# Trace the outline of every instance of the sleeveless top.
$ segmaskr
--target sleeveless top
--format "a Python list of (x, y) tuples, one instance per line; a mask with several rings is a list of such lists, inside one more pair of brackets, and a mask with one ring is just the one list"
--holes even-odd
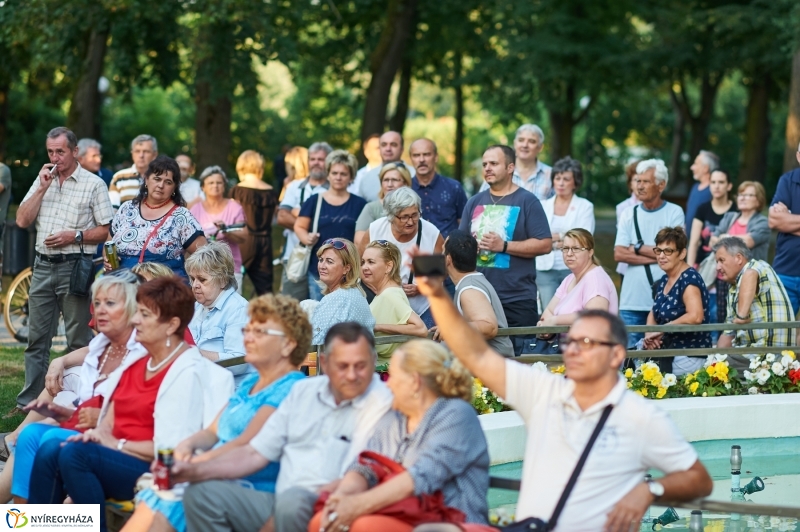
[[(371, 240), (385, 240), (394, 244), (399, 248), (403, 260), (400, 271), (402, 284), (407, 284), (411, 272), (409, 264), (411, 260), (408, 254), (411, 248), (417, 244), (417, 234), (407, 242), (399, 242), (392, 234), (390, 221), (385, 216), (371, 223), (369, 227), (369, 235)], [(440, 233), (436, 226), (420, 218), (419, 225), (422, 232), (419, 247), (422, 252), (433, 253)], [(409, 298), (409, 302), (413, 310), (420, 316), (430, 307), (429, 302), (425, 296), (419, 295)]]
[[(499, 328), (508, 328), (508, 323), (502, 305), (496, 292), (484, 275), (478, 272), (474, 272), (469, 274), (460, 280), (455, 289), (455, 295), (454, 300), (460, 313), (463, 313), (460, 300), (463, 293), (467, 290), (476, 290), (482, 293), (489, 301), (496, 316)], [(486, 341), (490, 347), (505, 357), (514, 357), (514, 348), (509, 336), (497, 336)]]

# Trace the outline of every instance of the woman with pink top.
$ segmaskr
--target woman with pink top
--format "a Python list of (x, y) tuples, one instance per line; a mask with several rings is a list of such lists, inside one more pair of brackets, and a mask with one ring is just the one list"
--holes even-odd
[(224, 171), (218, 166), (210, 166), (205, 169), (200, 176), (199, 180), (205, 199), (196, 203), (191, 207), (190, 211), (200, 224), (207, 238), (223, 241), (229, 245), (234, 259), (234, 274), (238, 285), (237, 292), (241, 294), (243, 277), (242, 270), (242, 257), (239, 246), (247, 239), (248, 231), (246, 226), (235, 231), (225, 232), (227, 226), (245, 223), (245, 214), (241, 205), (234, 200), (226, 198), (228, 190), (228, 181)]
[(602, 309), (614, 314), (618, 314), (618, 298), (616, 289), (610, 277), (601, 266), (594, 253), (594, 240), (592, 234), (584, 229), (576, 228), (568, 231), (564, 234), (561, 252), (565, 263), (571, 272), (558, 287), (554, 296), (543, 313), (537, 325), (544, 326), (571, 325), (576, 318), (579, 311), (586, 309)]

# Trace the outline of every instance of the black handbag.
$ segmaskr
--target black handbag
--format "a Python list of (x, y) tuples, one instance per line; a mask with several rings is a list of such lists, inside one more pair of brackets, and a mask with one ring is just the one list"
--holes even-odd
[(515, 532), (536, 531), (541, 532), (554, 530), (568, 498), (577, 481), (579, 475), (598, 436), (611, 413), (613, 405), (609, 404), (604, 409), (599, 420), (584, 449), (561, 495), (550, 519), (546, 521), (536, 517), (531, 517), (504, 527), (498, 529), (503, 532)]
[(553, 338), (547, 339), (540, 337), (525, 340), (525, 345), (522, 352), (523, 355), (557, 355), (561, 354), (558, 335)]
[(80, 245), (80, 257), (76, 260), (71, 273), (69, 290), (69, 294), (78, 297), (88, 297), (90, 294), (90, 290), (95, 276), (92, 256), (84, 254), (83, 242)]

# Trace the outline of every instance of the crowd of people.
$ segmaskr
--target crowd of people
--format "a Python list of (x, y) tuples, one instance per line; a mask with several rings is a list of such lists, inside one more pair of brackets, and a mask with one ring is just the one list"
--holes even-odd
[[(521, 413), (529, 429), (518, 518), (551, 518), (562, 486), (595, 426), (616, 433), (616, 445), (600, 440), (559, 521), (562, 530), (627, 530), (655, 499), (691, 499), (709, 492), (711, 480), (692, 449), (658, 408), (626, 391), (618, 372), (628, 349), (655, 349), (794, 345), (795, 329), (726, 330), (717, 338), (706, 332), (627, 334), (625, 325), (775, 322), (792, 321), (800, 305), (800, 223), (797, 169), (781, 178), (767, 218), (765, 190), (759, 182), (742, 182), (734, 202), (727, 195), (734, 185), (714, 154), (703, 150), (691, 166), (696, 180), (685, 209), (662, 198), (669, 176), (663, 160), (634, 161), (626, 168), (631, 196), (619, 205), (614, 255), (622, 281), (620, 294), (596, 255), (594, 206), (578, 194), (583, 181), (582, 163), (567, 156), (549, 166), (539, 160), (545, 133), (530, 123), (517, 130), (513, 146), (491, 145), (482, 154), (483, 188), (469, 199), (460, 183), (437, 172), (437, 144), (425, 138), (411, 142), (405, 163), (403, 135), (392, 131), (366, 140), (371, 162), (360, 169), (354, 155), (323, 142), (285, 150), (286, 179), (277, 188), (263, 182), (264, 156), (250, 149), (238, 156), (235, 187), (218, 165), (202, 169), (197, 180), (191, 157), (160, 155), (155, 137), (141, 134), (131, 142), (133, 166), (103, 179), (99, 143), (55, 127), (45, 139), (49, 158), (16, 213), (19, 227), (37, 226), (36, 256), (29, 299), (30, 331), (25, 356), (25, 383), (14, 410), (28, 413), (20, 428), (0, 438), (0, 455), (9, 461), (0, 478), (0, 499), (36, 503), (101, 503), (107, 499), (128, 500), (163, 449), (173, 449), (175, 490), (141, 489), (126, 530), (412, 531), (414, 525), (384, 516), (379, 510), (410, 497), (439, 495), (453, 521), (428, 524), (418, 530), (487, 530), (488, 448), (470, 401), (474, 375)], [(563, 353), (568, 378), (541, 373), (512, 360), (521, 353)], [(443, 254), (446, 274), (440, 278), (415, 275), (410, 263), (419, 254)], [(279, 295), (273, 295), (272, 219), (285, 229)], [(569, 325), (568, 335), (498, 335), (499, 328)], [(49, 352), (60, 312), (64, 317), (69, 354), (49, 362)], [(664, 370), (681, 376), (702, 364), (693, 357), (658, 358)], [(100, 245), (105, 273), (87, 289), (79, 279)], [(298, 371), (314, 345), (321, 345), (321, 377), (307, 379)], [(376, 335), (415, 335), (418, 340), (375, 346)], [(771, 227), (779, 231), (774, 268), (766, 260)], [(240, 294), (244, 274), (252, 280), (257, 296), (249, 302)], [(666, 473), (658, 482), (642, 482), (649, 467)], [(374, 373), (377, 364), (388, 364), (388, 386)], [(403, 472), (384, 480), (386, 458)], [(245, 362), (226, 368), (214, 363), (239, 357)], [(572, 429), (540, 431), (567, 423)]]

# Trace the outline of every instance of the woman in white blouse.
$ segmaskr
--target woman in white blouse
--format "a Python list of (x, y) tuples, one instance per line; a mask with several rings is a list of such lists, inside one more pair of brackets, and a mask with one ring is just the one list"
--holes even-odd
[(566, 157), (554, 163), (551, 176), (555, 195), (543, 201), (542, 206), (547, 217), (552, 235), (553, 249), (549, 254), (536, 257), (536, 283), (540, 297), (542, 310), (546, 308), (561, 283), (571, 272), (564, 262), (560, 251), (563, 245), (563, 235), (571, 229), (582, 228), (593, 234), (595, 227), (593, 204), (587, 200), (576, 195), (576, 191), (581, 187), (583, 180), (581, 163), (570, 157)]

